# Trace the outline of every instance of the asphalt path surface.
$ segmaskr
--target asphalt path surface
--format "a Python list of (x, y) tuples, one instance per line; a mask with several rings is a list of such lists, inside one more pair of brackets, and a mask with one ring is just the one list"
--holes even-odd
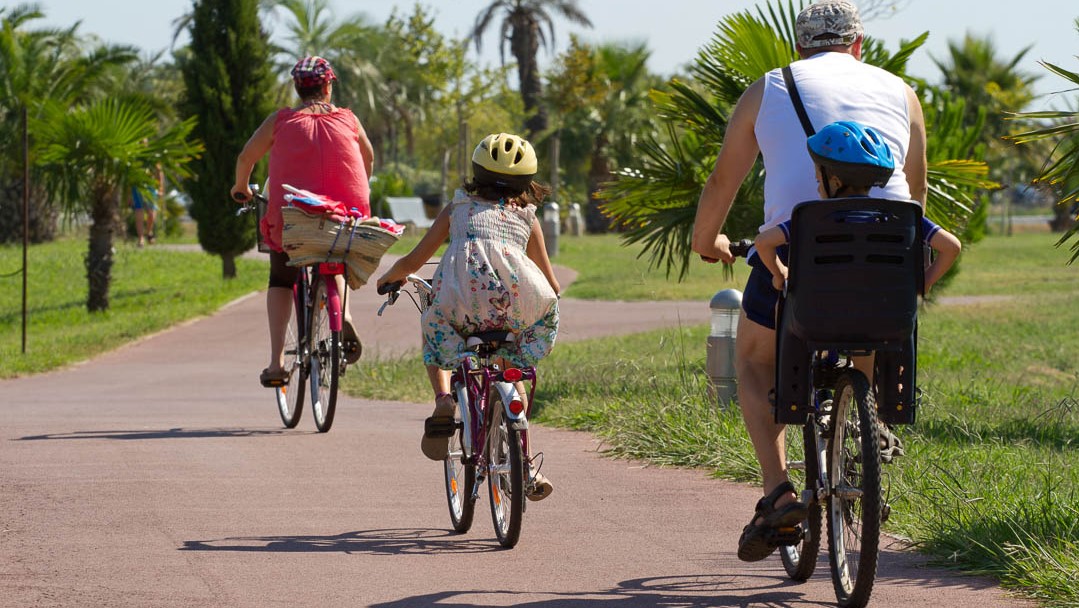
[[(825, 555), (809, 583), (787, 581), (777, 556), (748, 565), (734, 555), (737, 538), (759, 494), (759, 488), (715, 480), (702, 471), (662, 469), (603, 456), (603, 445), (586, 433), (536, 427), (532, 434), (556, 491), (546, 501), (528, 504), (520, 544), (510, 551), (498, 547), (483, 490), (471, 532), (451, 533), (439, 465), (424, 459), (417, 446), (429, 405), (342, 398), (332, 431), (316, 433), (307, 407), (298, 429), (282, 429), (269, 391), (258, 386), (257, 375), (265, 364), (266, 336), (262, 293), (229, 304), (213, 316), (193, 321), (65, 370), (0, 383), (0, 606), (247, 607), (280, 606), (464, 606), (601, 607), (822, 606), (835, 604)], [(926, 567), (921, 556), (892, 547), (883, 553), (873, 604), (881, 606), (1011, 606), (1021, 604), (990, 581)], [(707, 303), (599, 303), (564, 299), (561, 341), (707, 321)], [(378, 299), (370, 285), (355, 293), (351, 303), (368, 356), (391, 356), (417, 348), (418, 317), (405, 301), (376, 318)]]

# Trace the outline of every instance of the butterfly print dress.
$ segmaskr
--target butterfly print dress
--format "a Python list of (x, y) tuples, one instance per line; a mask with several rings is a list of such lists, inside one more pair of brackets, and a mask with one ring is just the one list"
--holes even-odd
[(473, 197), (458, 189), (451, 204), (450, 242), (437, 268), (433, 281), (435, 295), (432, 305), (421, 317), (424, 345), (424, 362), (444, 368), (454, 368), (459, 354), (465, 351), (465, 336), (484, 331), (508, 330), (516, 333), (516, 343), (507, 344), (499, 354), (516, 366), (527, 368), (549, 353), (555, 341), (558, 324), (557, 297), (541, 270), (526, 254), (526, 248), (536, 216), (534, 206), (520, 207)]

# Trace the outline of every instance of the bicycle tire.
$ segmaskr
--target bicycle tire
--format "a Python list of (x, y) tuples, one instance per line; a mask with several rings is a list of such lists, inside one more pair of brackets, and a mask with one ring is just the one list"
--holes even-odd
[(502, 412), (502, 403), (497, 397), (489, 402), (488, 407), (493, 408), (493, 417), (488, 435), (488, 466), (487, 479), (492, 518), (498, 542), (504, 548), (513, 548), (519, 540), (524, 509), (524, 463), (520, 432), (507, 422)]
[(839, 606), (844, 608), (863, 607), (868, 603), (874, 585), (879, 553), (882, 501), (880, 448), (877, 435), (876, 404), (866, 377), (856, 370), (847, 370), (838, 378), (833, 399), (833, 437), (828, 450), (827, 467), (831, 491), (828, 503), (829, 559), (833, 583)]
[[(476, 480), (476, 467), (474, 461), (466, 462), (467, 458), (463, 448), (465, 436), (460, 413), (461, 408), (469, 407), (468, 403), (461, 403), (455, 417), (458, 429), (449, 440), (449, 450), (447, 458), (443, 462), (445, 487), (451, 522), (454, 531), (460, 533), (468, 532), (474, 520), (475, 503), (473, 497)], [(467, 394), (464, 390), (457, 394)]]
[(284, 367), (290, 373), (287, 385), (275, 388), (275, 395), (278, 407), (278, 412), (285, 428), (295, 428), (300, 420), (303, 408), (306, 384), (308, 378), (305, 351), (303, 327), (305, 313), (302, 290), (297, 291), (298, 297), (293, 298), (294, 310), (285, 333), (284, 356)]
[[(822, 525), (822, 509), (820, 501), (815, 498), (808, 501), (808, 514), (802, 524), (803, 536), (802, 541), (795, 545), (779, 547), (780, 558), (790, 579), (801, 582), (809, 579), (815, 571), (820, 550)], [(801, 475), (792, 476), (796, 486), (807, 488), (815, 488), (816, 484), (815, 480), (819, 479), (820, 454), (818, 450), (820, 430), (815, 418), (800, 427), (793, 425), (787, 425), (788, 455), (801, 454), (802, 458)], [(796, 434), (801, 436), (801, 441), (791, 441)], [(792, 471), (792, 463), (788, 460), (788, 471)], [(803, 493), (802, 500), (807, 498)]]
[(330, 329), (329, 306), (325, 280), (320, 276), (316, 276), (314, 295), (312, 300), (310, 349), (310, 382), (312, 411), (318, 431), (324, 433), (329, 431), (333, 424), (337, 401), (342, 354), (341, 348), (342, 332)]

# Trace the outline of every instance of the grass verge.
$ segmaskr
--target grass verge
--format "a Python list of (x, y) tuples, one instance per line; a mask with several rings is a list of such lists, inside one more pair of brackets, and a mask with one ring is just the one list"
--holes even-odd
[(205, 253), (168, 250), (158, 245), (137, 249), (130, 242), (116, 241), (109, 310), (92, 314), (86, 310), (87, 282), (83, 261), (87, 246), (86, 240), (70, 238), (31, 247), (28, 252), (27, 299), (27, 352), (22, 354), (22, 248), (12, 246), (0, 247), (0, 379), (43, 372), (95, 356), (143, 336), (157, 332), (191, 318), (212, 313), (228, 302), (265, 287), (267, 262), (255, 260), (237, 259), (237, 279), (223, 280), (220, 258)]
[[(1079, 405), (1079, 343), (1072, 338), (1079, 314), (1072, 302), (1079, 291), (1079, 275), (1052, 246), (1053, 235), (1035, 234), (991, 238), (966, 252), (962, 272), (943, 296), (991, 293), (1010, 297), (927, 307), (920, 319), (919, 382), (924, 395), (917, 425), (898, 429), (909, 455), (886, 469), (888, 498), (894, 508), (888, 531), (910, 538), (938, 564), (970, 573), (995, 576), (1004, 585), (1054, 606), (1079, 605)], [(757, 482), (759, 471), (738, 412), (720, 410), (708, 399), (703, 366), (707, 327), (691, 327), (560, 345), (542, 364), (536, 420), (546, 424), (589, 431), (605, 440), (609, 455), (638, 459), (665, 466), (702, 467), (727, 480)], [(345, 387), (351, 394), (426, 402), (431, 398), (418, 356), (363, 366), (350, 373)], [(593, 267), (585, 264), (581, 276), (592, 276)]]

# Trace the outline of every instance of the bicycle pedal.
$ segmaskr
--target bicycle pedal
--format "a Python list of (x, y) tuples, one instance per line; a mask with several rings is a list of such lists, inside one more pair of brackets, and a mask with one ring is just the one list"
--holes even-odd
[(768, 543), (777, 546), (793, 546), (803, 541), (803, 531), (800, 525), (793, 527), (787, 527), (775, 529), (771, 531), (768, 537)]
[(425, 435), (430, 438), (447, 438), (453, 436), (457, 428), (457, 425), (453, 417), (443, 416), (438, 417), (428, 417), (425, 421)]

